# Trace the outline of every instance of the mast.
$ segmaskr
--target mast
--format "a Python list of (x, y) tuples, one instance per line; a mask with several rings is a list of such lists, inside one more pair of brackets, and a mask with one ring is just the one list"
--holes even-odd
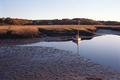
[[(77, 34), (77, 52), (79, 56), (79, 44), (80, 40), (79, 31), (79, 25), (78, 27)], [(79, 24), (80, 26), (80, 20), (78, 20), (78, 26)]]
[(79, 56), (79, 43), (77, 46), (77, 53)]
[[(73, 42), (77, 44), (76, 47), (77, 47), (76, 50), (78, 52), (76, 52), (79, 56), (79, 44), (81, 40), (79, 32), (79, 26), (76, 30), (76, 34), (74, 38), (73, 37)], [(80, 19), (78, 22), (78, 25), (80, 25)]]

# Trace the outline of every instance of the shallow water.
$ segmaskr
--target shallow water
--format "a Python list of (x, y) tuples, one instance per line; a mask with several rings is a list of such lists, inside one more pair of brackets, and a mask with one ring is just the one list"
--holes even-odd
[(120, 72), (120, 36), (114, 35), (105, 35), (101, 36), (98, 36), (91, 39), (92, 38), (86, 38), (90, 40), (81, 40), (79, 46), (77, 46), (77, 44), (73, 42), (70, 36), (56, 37), (48, 37), (28, 39), (17, 39), (13, 40), (13, 39), (0, 40), (0, 47), (3, 46), (15, 45), (16, 47), (16, 45), (21, 46), (39, 46), (52, 47), (58, 49), (64, 50), (71, 51), (75, 54), (78, 54), (77, 51), (78, 47), (79, 48), (79, 55), (86, 58), (90, 59), (94, 62), (101, 64), (107, 67), (110, 67), (115, 70)]
[[(86, 58), (90, 59), (95, 62), (106, 66), (106, 67), (110, 67), (114, 69), (115, 70), (120, 72), (120, 36), (114, 35), (102, 35), (104, 36), (99, 36), (92, 38), (94, 39), (88, 40), (82, 40), (79, 45), (79, 55), (80, 55)], [(75, 42), (69, 41), (62, 41), (56, 42), (54, 41), (50, 42), (46, 42), (42, 41), (44, 42), (39, 42), (26, 45), (23, 46), (40, 46), (51, 47), (63, 50), (71, 51), (75, 53), (76, 55), (77, 53), (77, 44), (73, 43)]]

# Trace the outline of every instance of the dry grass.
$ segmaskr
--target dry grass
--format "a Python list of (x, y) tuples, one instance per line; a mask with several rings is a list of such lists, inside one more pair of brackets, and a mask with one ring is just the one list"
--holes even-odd
[(36, 27), (28, 26), (10, 26), (6, 25), (8, 26), (0, 26), (0, 34), (5, 34), (9, 31), (12, 31), (12, 34), (19, 35), (27, 36), (30, 35), (37, 35), (38, 33), (38, 29)]
[[(109, 26), (99, 25), (23, 25), (25, 26), (21, 25), (3, 25), (5, 26), (0, 26), (0, 35), (5, 34), (9, 31), (12, 31), (12, 34), (21, 35), (27, 36), (30, 35), (28, 36), (34, 35), (32, 36), (37, 35), (39, 35), (39, 29), (52, 30), (76, 30), (89, 31), (87, 32), (91, 31), (95, 31), (97, 27), (107, 27)], [(120, 28), (120, 26), (116, 26), (114, 27)], [(115, 26), (111, 26), (109, 27), (113, 27)]]
[(38, 26), (38, 28), (49, 29), (60, 30), (64, 30), (62, 29), (67, 30), (76, 29), (80, 30), (91, 29), (95, 29), (95, 26), (93, 25), (48, 25), (50, 26), (47, 25), (45, 26)]
[(4, 25), (6, 26), (0, 26), (0, 33), (4, 32), (8, 32), (6, 31), (11, 30), (17, 33), (26, 33), (26, 31), (29, 32), (35, 32), (39, 30), (37, 29), (41, 29), (54, 30), (70, 30), (74, 29), (83, 30), (89, 30), (87, 29), (91, 30), (95, 30), (96, 29), (94, 25), (79, 25), (81, 26), (75, 25), (48, 25), (40, 26), (28, 25), (24, 26), (16, 25), (10, 25), (12, 26), (8, 25)]

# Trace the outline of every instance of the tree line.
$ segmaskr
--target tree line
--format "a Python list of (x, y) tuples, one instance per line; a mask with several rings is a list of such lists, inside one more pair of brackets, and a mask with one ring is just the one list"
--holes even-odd
[(120, 25), (120, 22), (114, 21), (98, 21), (90, 19), (82, 18), (67, 19), (63, 19), (59, 20), (60, 19), (48, 20), (31, 20), (23, 19), (11, 18), (7, 17), (9, 18), (0, 18), (0, 25)]

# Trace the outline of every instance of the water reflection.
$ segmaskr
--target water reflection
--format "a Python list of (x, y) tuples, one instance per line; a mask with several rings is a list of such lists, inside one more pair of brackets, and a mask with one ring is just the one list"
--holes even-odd
[[(32, 44), (28, 45), (24, 45), (27, 46), (39, 46), (52, 47), (63, 50), (71, 51), (75, 53), (79, 53), (80, 55), (92, 60), (95, 62), (96, 62), (103, 65), (111, 67), (115, 70), (118, 70), (120, 73), (120, 36), (114, 35), (104, 35), (102, 36), (94, 37), (93, 39), (89, 40), (82, 40), (80, 41), (80, 45), (75, 45), (77, 44), (72, 40), (66, 41), (53, 41), (47, 42), (45, 41)], [(80, 50), (79, 52), (77, 51)], [(75, 47), (77, 46), (77, 48)]]
[(75, 37), (71, 36), (65, 36), (53, 37), (49, 37), (47, 36), (42, 38), (30, 39), (26, 39), (12, 40), (14, 39), (10, 40), (0, 40), (0, 44), (2, 46), (1, 44), (6, 45), (4, 44), (9, 45), (14, 45), (31, 46), (40, 46), (51, 47), (63, 50), (71, 51), (75, 53), (79, 53), (80, 55), (85, 57), (86, 58), (93, 60), (93, 61), (103, 65), (111, 67), (115, 70), (118, 70), (120, 73), (120, 36), (114, 35), (105, 35), (101, 36), (98, 36), (93, 38), (93, 36), (85, 37), (87, 36), (80, 36), (80, 41), (79, 39), (77, 40), (72, 39)]
[(73, 37), (72, 41), (77, 44), (77, 53), (79, 56), (79, 46), (81, 39), (79, 34), (79, 30), (78, 33), (74, 36), (76, 37)]
[[(53, 37), (45, 36), (47, 37), (35, 38), (21, 39), (0, 39), (0, 46), (7, 46), (20, 45), (24, 45), (36, 43), (41, 42), (59, 42), (68, 41), (72, 41), (73, 40), (73, 36), (65, 36)], [(93, 36), (83, 36), (79, 39), (84, 40), (88, 40), (93, 38)], [(77, 43), (74, 41), (73, 41), (73, 42)]]
[(93, 61), (97, 61), (95, 62), (108, 66), (112, 67), (114, 69), (119, 71), (120, 73), (120, 36), (114, 35), (105, 35), (97, 37), (96, 37), (91, 40), (87, 41), (83, 41), (81, 45), (80, 46), (80, 52), (82, 56), (83, 54), (83, 56), (93, 60)]

